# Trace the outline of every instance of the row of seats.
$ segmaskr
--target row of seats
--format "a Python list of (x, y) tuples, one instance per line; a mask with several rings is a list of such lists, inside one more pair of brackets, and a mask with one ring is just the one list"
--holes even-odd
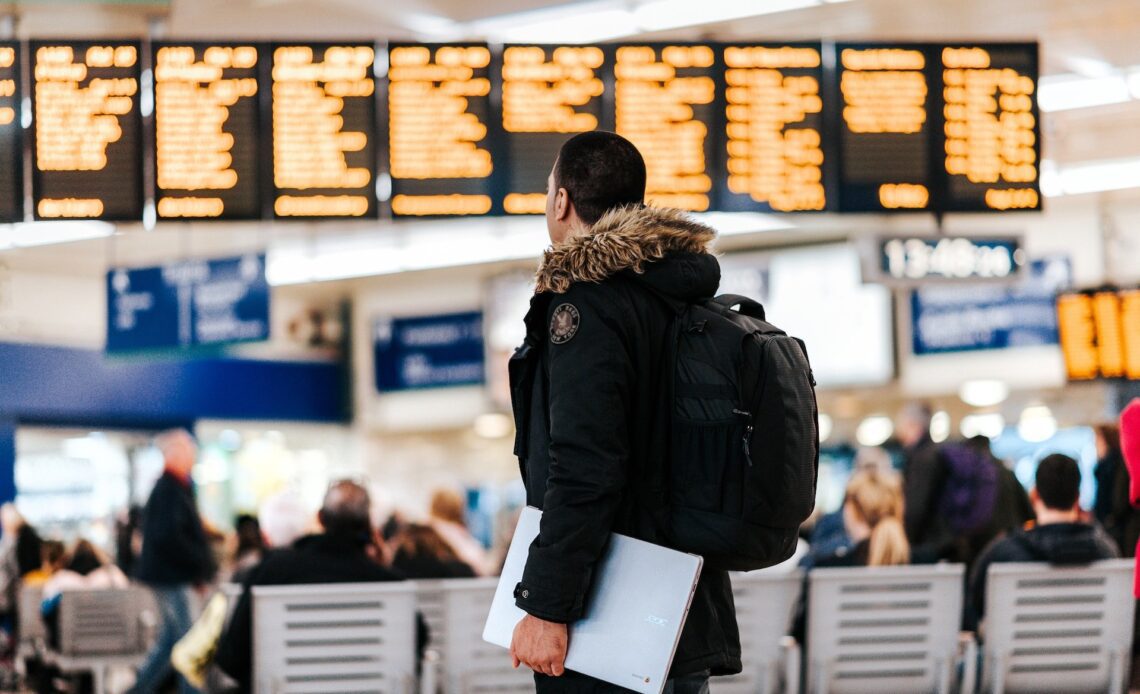
[[(990, 568), (982, 659), (974, 635), (958, 632), (963, 599), (963, 566), (819, 569), (809, 574), (805, 663), (799, 646), (787, 634), (805, 582), (800, 572), (737, 574), (733, 579), (746, 670), (738, 676), (714, 680), (716, 694), (799, 693), (802, 683), (809, 693), (956, 692), (972, 694), (980, 659), (982, 690), (989, 692), (1122, 692), (1133, 629), (1132, 566), (1129, 560), (1111, 560), (1084, 567), (1060, 568), (1039, 564), (998, 564)], [(326, 694), (348, 691), (384, 694), (466, 694), (534, 691), (529, 671), (512, 669), (506, 652), (482, 641), (482, 629), (496, 585), (495, 578), (400, 583), (254, 587), (254, 674), (258, 694)], [(141, 656), (146, 640), (138, 617), (145, 612), (140, 589), (94, 593), (64, 593), (60, 607), (61, 644), (54, 661), (63, 668), (103, 669)], [(425, 662), (417, 669), (413, 634), (417, 609), (432, 628)]]

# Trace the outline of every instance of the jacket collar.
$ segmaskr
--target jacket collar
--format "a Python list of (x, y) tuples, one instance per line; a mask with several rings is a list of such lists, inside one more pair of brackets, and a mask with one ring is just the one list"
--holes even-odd
[(682, 210), (633, 205), (613, 209), (591, 226), (574, 230), (569, 239), (550, 248), (545, 252), (537, 274), (536, 293), (565, 293), (574, 282), (598, 283), (625, 270), (631, 270), (639, 274), (645, 272), (645, 265), (662, 259), (670, 253), (708, 254), (710, 245), (716, 234), (714, 230), (689, 218)]

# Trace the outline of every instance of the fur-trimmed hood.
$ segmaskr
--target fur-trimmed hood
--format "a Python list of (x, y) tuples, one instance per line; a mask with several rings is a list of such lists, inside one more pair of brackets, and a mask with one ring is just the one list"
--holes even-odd
[[(567, 240), (548, 249), (545, 253), (537, 274), (537, 292), (565, 293), (574, 282), (598, 283), (625, 270), (631, 270), (641, 275), (646, 273), (647, 266), (675, 254), (708, 257), (696, 259), (697, 268), (684, 274), (706, 286), (712, 280), (712, 292), (719, 282), (719, 268), (708, 247), (717, 234), (712, 228), (694, 221), (682, 210), (632, 205), (611, 210), (589, 228), (575, 233)], [(705, 277), (696, 278), (691, 275), (707, 275), (710, 265), (715, 268), (715, 278)]]

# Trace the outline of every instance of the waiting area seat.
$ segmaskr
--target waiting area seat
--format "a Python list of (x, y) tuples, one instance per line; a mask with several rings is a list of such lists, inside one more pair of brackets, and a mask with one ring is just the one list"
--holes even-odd
[(146, 621), (154, 616), (148, 613), (149, 592), (140, 585), (124, 589), (84, 590), (67, 590), (61, 593), (58, 608), (59, 649), (48, 647), (43, 655), (45, 660), (66, 673), (92, 672), (95, 694), (101, 694), (107, 690), (108, 675), (113, 667), (135, 667), (144, 659), (148, 645)]
[(734, 676), (715, 679), (715, 691), (719, 694), (773, 694), (780, 692), (795, 694), (799, 693), (800, 665), (800, 649), (789, 634), (802, 591), (804, 575), (802, 571), (775, 573), (765, 570), (749, 573), (735, 573), (731, 575), (734, 599), (741, 638), (743, 672)]
[(811, 694), (901, 694), (905, 692), (950, 692), (959, 652), (959, 629), (963, 600), (963, 565), (943, 565), (921, 566), (816, 569), (809, 574), (807, 642), (807, 691)]
[(330, 694), (348, 692), (375, 694), (409, 694), (415, 690), (416, 593), (413, 583), (387, 583), (327, 584), (253, 587), (253, 651), (255, 688), (258, 694)]
[(1133, 633), (1134, 601), (1132, 594), (1133, 560), (1105, 560), (1081, 567), (1060, 567), (1037, 563), (993, 564), (987, 572), (982, 679), (984, 690), (997, 694), (1008, 692), (1059, 693), (1102, 692), (1123, 693)]

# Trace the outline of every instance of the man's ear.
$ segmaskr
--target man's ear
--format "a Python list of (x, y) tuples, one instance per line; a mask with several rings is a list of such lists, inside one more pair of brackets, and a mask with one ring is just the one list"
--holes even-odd
[(564, 222), (568, 220), (573, 210), (573, 204), (570, 199), (568, 192), (565, 188), (558, 188), (555, 199), (554, 208), (554, 216), (557, 221)]
[(1035, 507), (1041, 502), (1040, 497), (1036, 487), (1030, 489), (1028, 496), (1031, 505)]

